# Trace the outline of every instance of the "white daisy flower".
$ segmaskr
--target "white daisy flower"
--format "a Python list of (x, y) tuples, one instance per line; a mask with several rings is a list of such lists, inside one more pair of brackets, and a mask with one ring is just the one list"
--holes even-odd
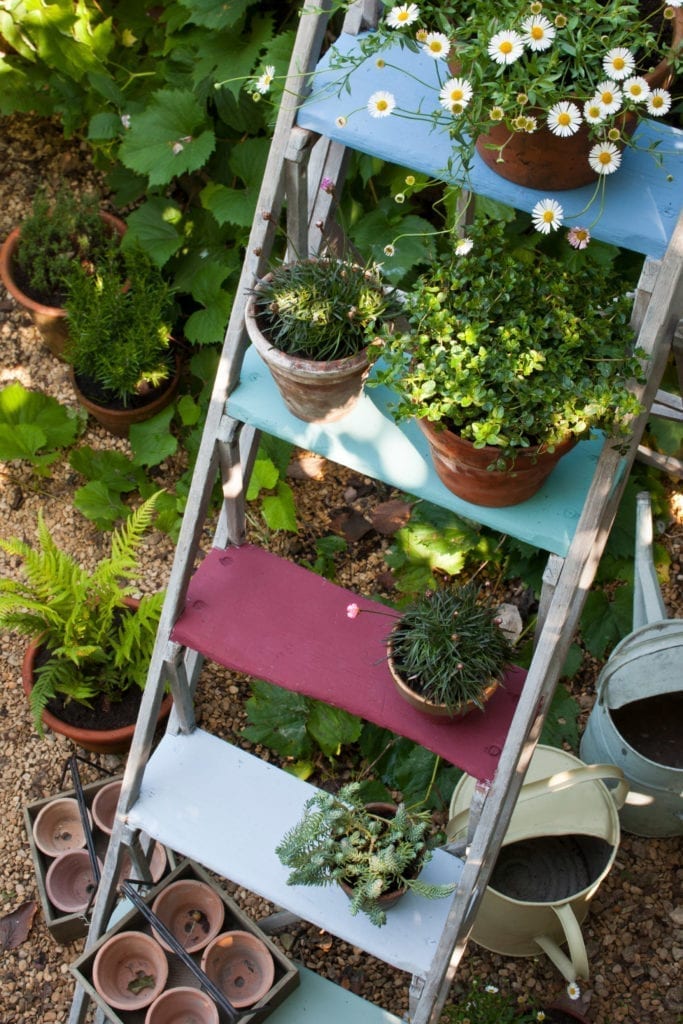
[(443, 86), (439, 95), (439, 99), (442, 107), (449, 111), (459, 113), (466, 107), (472, 97), (473, 91), (470, 83), (467, 79), (461, 78), (450, 78)]
[(347, 118), (342, 115), (338, 115), (335, 120), (335, 124), (338, 128), (342, 128), (346, 126), (347, 122)]
[(585, 102), (583, 109), (583, 114), (584, 120), (590, 124), (599, 124), (604, 120), (605, 115), (601, 106), (597, 99), (594, 98)]
[(489, 42), (488, 47), (489, 56), (498, 64), (512, 64), (523, 54), (523, 41), (521, 36), (514, 30), (504, 30), (495, 34)]
[(430, 32), (425, 35), (422, 48), (425, 53), (436, 60), (446, 58), (450, 51), (450, 42), (448, 38), (445, 34), (438, 32)]
[(628, 79), (622, 83), (623, 95), (635, 102), (644, 102), (649, 97), (651, 90), (649, 85), (645, 78), (641, 76), (636, 76)]
[(398, 5), (390, 10), (386, 17), (386, 22), (389, 27), (394, 28), (400, 28), (408, 26), (415, 22), (419, 16), (420, 12), (418, 6), (414, 3)]
[(563, 137), (567, 137), (576, 133), (581, 125), (582, 119), (581, 113), (578, 107), (573, 103), (569, 101), (560, 101), (552, 106), (547, 113), (547, 124), (549, 129), (556, 135)]
[(647, 111), (652, 116), (658, 117), (667, 113), (671, 106), (672, 101), (671, 94), (665, 89), (658, 88), (653, 90), (647, 100)]
[(567, 993), (572, 1000), (577, 1000), (581, 994), (580, 989), (578, 985), (575, 981), (571, 981), (567, 986)]
[(620, 89), (611, 81), (605, 80), (597, 86), (595, 94), (593, 98), (599, 103), (605, 115), (616, 113), (622, 106), (622, 94)]
[(605, 73), (613, 80), (621, 80), (630, 76), (635, 68), (636, 61), (631, 51), (623, 47), (617, 47), (609, 50), (603, 58), (602, 64)]
[(542, 233), (547, 234), (559, 228), (563, 220), (564, 214), (562, 206), (555, 200), (550, 198), (546, 198), (538, 202), (533, 208), (531, 212), (532, 221), (536, 230)]
[(474, 243), (471, 238), (463, 237), (456, 240), (454, 250), (455, 256), (460, 257), (466, 255), (472, 250)]
[(255, 86), (256, 91), (262, 95), (266, 94), (269, 90), (275, 74), (275, 67), (271, 65), (268, 65), (256, 81)]
[(590, 165), (595, 172), (601, 175), (607, 175), (613, 173), (619, 168), (621, 161), (621, 153), (617, 146), (612, 142), (606, 141), (594, 145), (589, 152), (588, 158)]
[(590, 232), (587, 228), (577, 225), (569, 230), (567, 237), (568, 242), (573, 248), (581, 250), (585, 249), (589, 244), (591, 237)]
[(390, 115), (396, 104), (395, 98), (391, 93), (381, 90), (372, 94), (368, 100), (367, 105), (368, 111), (373, 118), (382, 118)]
[(387, 244), (384, 248), (384, 254), (388, 257), (392, 257), (395, 253), (395, 248), (393, 244)]
[(549, 48), (552, 44), (556, 31), (554, 26), (546, 17), (538, 15), (526, 18), (522, 23), (523, 37), (523, 43), (533, 51), (543, 51)]

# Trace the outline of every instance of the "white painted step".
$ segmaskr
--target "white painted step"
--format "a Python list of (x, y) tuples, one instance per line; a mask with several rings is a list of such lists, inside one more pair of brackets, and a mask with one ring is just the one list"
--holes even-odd
[[(389, 913), (387, 924), (381, 928), (371, 924), (364, 914), (350, 915), (348, 899), (338, 886), (320, 887), (287, 886), (287, 871), (273, 851), (287, 830), (299, 820), (305, 802), (314, 794), (315, 788), (276, 767), (197, 728), (191, 735), (166, 735), (151, 758), (144, 775), (140, 797), (127, 817), (130, 825), (143, 830), (177, 853), (190, 857), (206, 867), (312, 923), (404, 971), (423, 977), (428, 973), (450, 906), (451, 899), (428, 900), (408, 892)], [(438, 849), (421, 874), (425, 882), (457, 882), (462, 869), (462, 862)]]

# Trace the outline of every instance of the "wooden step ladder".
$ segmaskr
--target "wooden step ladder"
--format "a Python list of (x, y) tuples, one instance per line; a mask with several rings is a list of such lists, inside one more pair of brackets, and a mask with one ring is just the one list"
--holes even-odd
[[(92, 949), (105, 931), (116, 899), (116, 881), (124, 852), (130, 851), (145, 870), (139, 838), (142, 832), (411, 974), (410, 1020), (415, 1024), (436, 1022), (467, 940), (615, 515), (683, 312), (683, 216), (663, 239), (662, 219), (633, 238), (631, 209), (627, 244), (655, 258), (646, 261), (633, 316), (639, 343), (649, 356), (648, 379), (638, 390), (645, 411), (636, 419), (627, 452), (621, 454), (608, 442), (583, 442), (562, 462), (540, 494), (519, 509), (479, 509), (448, 493), (435, 476), (420, 432), (392, 421), (382, 389), (373, 389), (341, 423), (323, 427), (299, 422), (286, 412), (261, 362), (247, 347), (243, 316), (250, 288), (265, 271), (286, 197), (287, 232), (299, 253), (318, 250), (319, 227), (330, 223), (330, 197), (318, 187), (324, 175), (342, 187), (348, 152), (312, 96), (304, 105), (328, 25), (331, 0), (322, 0), (303, 13), (205, 425), (112, 836), (85, 948)], [(484, 717), (446, 725), (415, 722), (399, 704), (374, 699), (387, 670), (375, 655), (385, 630), (376, 615), (361, 616), (353, 623), (358, 646), (343, 643), (346, 603), (365, 599), (245, 542), (245, 492), (261, 431), (267, 431), (548, 551), (534, 657), (527, 673), (514, 669)], [(427, 902), (409, 894), (381, 930), (349, 915), (345, 898), (335, 891), (289, 887), (273, 848), (314, 790), (306, 784), (196, 727), (193, 705), (204, 657), (328, 702), (411, 737), (481, 780), (466, 860), (440, 850), (428, 868), (431, 878), (458, 882), (453, 900)], [(321, 1020), (396, 1021), (387, 1011), (358, 1000), (351, 1013), (348, 993), (304, 971), (301, 989), (272, 1013), (274, 1024)], [(377, 0), (358, 0), (345, 19), (343, 45), (353, 45), (354, 35), (377, 21)], [(210, 553), (200, 550), (210, 499), (217, 477), (222, 481), (224, 501)], [(157, 712), (167, 683), (171, 686), (175, 705), (164, 740), (152, 751)], [(89, 1003), (88, 994), (77, 984), (70, 1024), (83, 1022)], [(530, 195), (495, 183), (513, 205), (529, 208)], [(617, 200), (606, 211), (606, 232), (618, 232)], [(650, 180), (635, 185), (649, 202), (662, 205)], [(335, 668), (322, 667), (321, 659), (334, 645), (339, 654)], [(252, 820), (259, 800), (268, 801), (257, 823)], [(355, 137), (354, 144), (372, 153), (371, 142)], [(267, 637), (263, 630), (265, 620), (276, 625)]]

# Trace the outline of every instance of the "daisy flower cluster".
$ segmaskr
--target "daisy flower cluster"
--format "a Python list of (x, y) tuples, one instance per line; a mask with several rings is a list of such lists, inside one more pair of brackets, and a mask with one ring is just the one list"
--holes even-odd
[[(390, 43), (421, 52), (437, 63), (439, 86), (432, 111), (423, 102), (418, 110), (405, 109), (405, 98), (380, 87), (367, 97), (366, 112), (376, 119), (398, 116), (424, 118), (449, 131), (465, 172), (471, 164), (477, 138), (485, 136), (487, 150), (495, 150), (497, 163), (505, 163), (507, 145), (516, 134), (538, 134), (542, 145), (543, 133), (567, 140), (581, 132), (587, 160), (599, 183), (620, 169), (623, 151), (640, 117), (660, 118), (671, 109), (670, 73), (683, 70), (683, 0), (641, 3), (636, 0), (583, 0), (579, 6), (567, 0), (461, 0), (456, 4), (417, 2), (391, 4), (385, 0), (385, 13), (372, 43), (363, 44), (363, 60), (375, 59), (381, 85), (381, 70), (390, 61), (396, 66), (395, 47), (387, 58)], [(533, 210), (532, 221), (545, 234), (559, 227), (564, 219), (560, 202), (546, 198)], [(569, 238), (573, 246), (583, 249), (591, 237), (587, 228)], [(655, 77), (648, 73), (665, 59), (670, 67)], [(488, 133), (497, 128), (495, 143)]]

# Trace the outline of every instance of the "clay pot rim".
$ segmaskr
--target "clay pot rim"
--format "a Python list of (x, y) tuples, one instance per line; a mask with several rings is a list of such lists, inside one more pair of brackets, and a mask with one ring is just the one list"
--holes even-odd
[(206, 1024), (219, 1024), (219, 1015), (217, 1007), (211, 998), (199, 988), (185, 985), (165, 989), (148, 1007), (145, 1018), (145, 1024), (152, 1024), (155, 1014), (162, 1009), (179, 994), (187, 995), (191, 993), (195, 997), (201, 1001), (201, 1005), (196, 1008), (205, 1015)]
[[(198, 894), (197, 902), (206, 905), (207, 901), (214, 904), (212, 909), (219, 908), (221, 913), (216, 915), (216, 920), (202, 941), (185, 946), (186, 952), (192, 954), (204, 949), (220, 932), (225, 920), (225, 904), (217, 892), (207, 883), (199, 879), (178, 879), (170, 883), (161, 890), (153, 901), (152, 911), (171, 932), (170, 922), (164, 917), (164, 904), (169, 897), (169, 893), (178, 892), (189, 885), (190, 889)], [(159, 944), (169, 952), (173, 951), (153, 927), (153, 934)], [(192, 902), (189, 896), (187, 902)]]
[(201, 959), (201, 969), (210, 977), (207, 970), (209, 957), (215, 948), (220, 946), (221, 941), (228, 937), (238, 936), (243, 939), (247, 939), (249, 945), (260, 953), (263, 959), (263, 971), (264, 979), (258, 994), (255, 998), (250, 998), (246, 1000), (231, 998), (232, 1004), (236, 1009), (240, 1009), (255, 1005), (265, 997), (272, 987), (275, 976), (275, 964), (273, 956), (265, 942), (258, 936), (252, 932), (241, 929), (231, 929), (220, 933), (207, 945), (203, 951)]
[[(88, 905), (89, 900), (77, 905), (64, 903), (55, 899), (53, 884), (54, 877), (59, 875), (67, 860), (86, 860), (90, 867), (90, 856), (88, 850), (84, 848), (78, 849), (65, 851), (54, 858), (45, 875), (45, 885), (49, 901), (56, 908), (64, 914), (75, 914), (82, 913)], [(100, 874), (104, 866), (101, 859), (97, 857)]]
[[(387, 642), (388, 656), (387, 661), (394, 685), (400, 696), (417, 711), (430, 717), (458, 720), (475, 710), (483, 711), (475, 701), (469, 700), (453, 706), (433, 702), (412, 688), (400, 673), (395, 663), (392, 652), (391, 639)], [(500, 677), (491, 680), (483, 686), (480, 695), (481, 702), (485, 705), (493, 696), (502, 683), (503, 672)]]
[[(34, 840), (38, 849), (48, 857), (57, 857), (63, 852), (69, 852), (84, 848), (87, 842), (85, 832), (83, 830), (83, 840), (79, 846), (61, 850), (57, 850), (44, 841), (40, 835), (40, 827), (48, 817), (51, 810), (54, 812), (56, 805), (68, 805), (74, 810), (80, 829), (82, 825), (78, 800), (74, 797), (57, 797), (42, 807), (34, 820), (32, 830)], [(91, 825), (93, 820), (91, 813), (86, 807), (86, 813)]]

